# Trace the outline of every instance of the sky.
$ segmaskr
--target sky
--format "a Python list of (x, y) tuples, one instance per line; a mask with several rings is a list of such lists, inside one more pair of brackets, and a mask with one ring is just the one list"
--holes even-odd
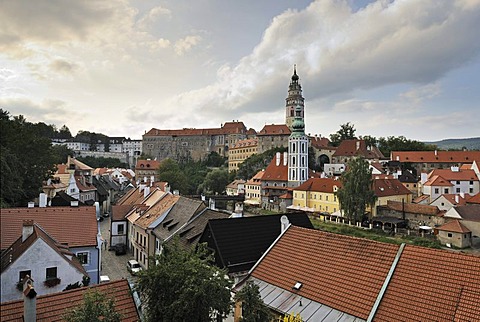
[(106, 1), (6, 0), (0, 2), (0, 107), (13, 115), (24, 115), (28, 121), (68, 126), (74, 136), (80, 130), (139, 139), (149, 129), (217, 128), (227, 121), (242, 120), (247, 127), (260, 131), (265, 124), (285, 123), (285, 99), (295, 63), (305, 99), (305, 115), (306, 133), (328, 136), (347, 122), (354, 124), (357, 135), (369, 135), (377, 137), (401, 136), (420, 141), (480, 137), (480, 0), (439, 1), (435, 0), (362, 1), (358, 0), (262, 0), (228, 1), (224, 0), (112, 0)]

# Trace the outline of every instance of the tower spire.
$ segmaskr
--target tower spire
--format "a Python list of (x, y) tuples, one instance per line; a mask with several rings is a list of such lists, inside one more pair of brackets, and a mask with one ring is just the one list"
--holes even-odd
[(289, 83), (288, 95), (286, 99), (286, 117), (285, 122), (288, 127), (292, 130), (292, 124), (295, 118), (295, 110), (297, 105), (300, 105), (301, 109), (301, 115), (303, 118), (304, 112), (304, 99), (302, 95), (302, 90), (301, 86), (299, 82), (299, 77), (296, 70), (296, 64), (294, 64), (294, 69), (290, 84)]

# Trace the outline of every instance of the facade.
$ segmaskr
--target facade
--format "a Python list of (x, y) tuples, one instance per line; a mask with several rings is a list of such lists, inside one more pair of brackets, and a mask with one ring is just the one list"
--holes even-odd
[(468, 205), (454, 207), (447, 211), (444, 216), (445, 220), (450, 220), (455, 219), (460, 220), (461, 224), (472, 232), (472, 245), (476, 246), (480, 246), (480, 205), (476, 204), (466, 204)]
[(436, 199), (430, 203), (430, 205), (438, 207), (439, 209), (443, 211), (447, 211), (451, 209), (453, 207), (461, 205), (466, 205), (467, 201), (470, 196), (469, 195), (459, 194), (443, 194)]
[(237, 180), (235, 180), (226, 186), (226, 194), (230, 196), (234, 196), (243, 195), (245, 194), (245, 180), (239, 179)]
[(262, 187), (261, 180), (265, 171), (261, 170), (253, 177), (245, 183), (245, 199), (244, 203), (246, 204), (253, 205), (260, 205), (261, 203), (261, 196), (262, 192), (261, 185)]
[(89, 276), (92, 284), (99, 283), (101, 256), (101, 243), (96, 215), (95, 206), (71, 207), (49, 207), (41, 208), (37, 207), (29, 208), (3, 208), (0, 213), (1, 242), (0, 245), (2, 251), (7, 248), (22, 234), (23, 220), (33, 220), (54, 239), (60, 244), (67, 245), (69, 249), (80, 261), (84, 269)]
[(153, 128), (143, 135), (142, 146), (142, 152), (160, 161), (168, 158), (178, 161), (185, 161), (192, 160), (196, 161), (204, 159), (210, 152), (215, 152), (224, 157), (228, 157), (229, 148), (239, 141), (247, 138), (247, 130), (243, 122), (236, 121), (224, 123), (220, 128), (203, 129), (187, 128), (176, 130), (161, 130)]
[(306, 211), (320, 213), (327, 213), (331, 214), (337, 212), (340, 208), (339, 202), (336, 193), (342, 186), (341, 181), (331, 178), (311, 178), (301, 185), (293, 189), (293, 200), (291, 209), (305, 210)]
[(449, 181), (438, 175), (433, 175), (422, 185), (423, 191), (423, 195), (429, 196), (427, 204), (428, 203), (436, 199), (444, 194), (451, 194), (453, 191), (453, 184)]
[(465, 164), (479, 163), (480, 159), (480, 151), (438, 151), (392, 151), (390, 159), (413, 167), (418, 175), (423, 172), (428, 173), (433, 170), (438, 169), (446, 169), (454, 166), (459, 167)]
[(308, 163), (308, 138), (305, 134), (304, 129), (305, 126), (303, 116), (303, 108), (298, 104), (295, 109), (295, 118), (291, 125), (291, 130), (292, 132), (289, 138), (288, 157), (288, 183), (289, 187), (297, 187), (303, 183), (308, 179), (309, 172)]
[(131, 165), (135, 165), (138, 159), (142, 153), (142, 140), (136, 140), (128, 138), (123, 141), (123, 145), (122, 147), (124, 152), (127, 154), (128, 158), (128, 164)]
[(459, 248), (464, 248), (472, 246), (472, 235), (471, 231), (467, 228), (458, 220), (453, 220), (437, 228), (438, 233), (437, 236), (438, 239), (442, 244), (452, 246)]
[(160, 165), (160, 162), (156, 160), (147, 159), (145, 160), (138, 160), (135, 166), (135, 177), (136, 179), (144, 182), (151, 181), (157, 181), (158, 179), (158, 169)]
[(430, 205), (415, 204), (398, 201), (389, 200), (386, 205), (378, 206), (377, 209), (377, 217), (387, 217), (400, 219), (408, 221), (408, 228), (417, 230), (422, 226), (428, 226), (432, 228), (438, 227), (444, 224), (446, 219), (442, 218), (446, 211), (441, 211), (438, 207)]
[(281, 147), (288, 148), (288, 142), (291, 131), (285, 124), (273, 124), (269, 125), (265, 125), (257, 134), (258, 144), (257, 150), (259, 154), (271, 149)]
[(436, 169), (431, 171), (428, 176), (429, 178), (435, 176), (441, 177), (448, 181), (452, 184), (452, 191), (449, 193), (456, 194), (477, 194), (480, 190), (480, 182), (478, 177), (474, 170), (470, 169), (461, 169), (458, 167), (452, 167), (449, 169)]
[(412, 194), (408, 189), (403, 186), (401, 182), (397, 179), (374, 179), (373, 182), (373, 189), (377, 199), (373, 207), (367, 207), (367, 210), (371, 211), (372, 218), (377, 216), (377, 206), (387, 205), (388, 201), (395, 201), (407, 203), (410, 203)]
[[(38, 295), (50, 294), (64, 290), (67, 285), (77, 283), (82, 283), (84, 277), (88, 276), (84, 268), (77, 257), (69, 250), (67, 246), (59, 244), (45, 231), (31, 220), (25, 220), (23, 224), (21, 236), (7, 249), (2, 253), (1, 262), (1, 297), (2, 301), (8, 301), (22, 298), (22, 293), (17, 286), (27, 275), (35, 281), (37, 281), (35, 290)], [(23, 290), (23, 284), (21, 286)]]
[(265, 170), (261, 180), (261, 208), (276, 211), (280, 211), (281, 207), (281, 201), (279, 197), (288, 192), (288, 152), (283, 153), (277, 152), (272, 160)]
[(254, 154), (257, 154), (257, 149), (258, 141), (255, 137), (255, 139), (249, 139), (241, 140), (235, 143), (230, 147), (228, 155), (228, 171), (230, 172), (238, 170), (240, 164)]

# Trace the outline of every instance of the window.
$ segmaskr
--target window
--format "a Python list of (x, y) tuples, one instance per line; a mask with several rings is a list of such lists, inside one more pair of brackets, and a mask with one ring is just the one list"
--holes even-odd
[(444, 189), (444, 194), (448, 194), (449, 193), (449, 189), (447, 188)]
[(473, 188), (469, 188), (469, 193), (472, 194), (473, 194)]
[(456, 188), (456, 193), (460, 193), (460, 188)]
[(473, 185), (473, 181), (470, 181), (470, 185)]
[(80, 253), (76, 253), (76, 256), (82, 265), (85, 265), (89, 263), (88, 258), (89, 252), (78, 252)]
[(452, 237), (452, 233), (448, 233), (448, 237)]
[(460, 181), (456, 181), (456, 184), (460, 184)]
[(119, 224), (118, 227), (118, 234), (124, 234), (124, 224)]
[(26, 270), (24, 271), (20, 271), (19, 274), (19, 281), (22, 281), (27, 275), (31, 277), (31, 270)]
[(57, 278), (57, 267), (49, 267), (51, 268), (46, 268), (46, 280), (54, 279)]
[(325, 200), (328, 201), (330, 199), (328, 197), (330, 196), (327, 195)]
[(437, 194), (439, 193), (439, 188), (435, 188), (434, 190), (436, 195)]

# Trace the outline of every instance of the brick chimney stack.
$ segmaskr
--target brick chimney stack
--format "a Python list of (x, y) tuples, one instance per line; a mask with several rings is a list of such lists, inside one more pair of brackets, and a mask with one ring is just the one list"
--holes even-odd
[(24, 242), (32, 233), (33, 235), (33, 220), (25, 220), (23, 221), (22, 232), (22, 242)]

